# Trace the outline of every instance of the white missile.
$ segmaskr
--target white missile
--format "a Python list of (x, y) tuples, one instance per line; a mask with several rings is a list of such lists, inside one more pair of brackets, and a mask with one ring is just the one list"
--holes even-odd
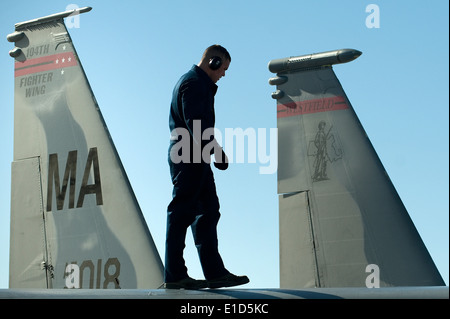
[(268, 65), (269, 70), (273, 73), (281, 73), (294, 70), (312, 68), (336, 64), (345, 63), (354, 60), (360, 56), (363, 52), (353, 49), (339, 49), (341, 50), (336, 50), (324, 52), (292, 57), (271, 60)]

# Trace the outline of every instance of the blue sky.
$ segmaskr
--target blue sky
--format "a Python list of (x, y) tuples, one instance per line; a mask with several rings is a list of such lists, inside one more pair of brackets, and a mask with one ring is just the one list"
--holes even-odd
[[(0, 288), (8, 288), (10, 204), (10, 170), (13, 154), (13, 60), (7, 53), (14, 46), (6, 41), (6, 35), (14, 31), (15, 23), (63, 11), (72, 3), (80, 7), (92, 6), (93, 10), (80, 16), (80, 26), (69, 30), (82, 63), (161, 256), (164, 252), (166, 210), (172, 190), (167, 162), (168, 130), (168, 110), (173, 86), (181, 75), (198, 62), (204, 49), (214, 43), (222, 44), (231, 52), (232, 62), (226, 77), (218, 82), (219, 88), (216, 98), (216, 126), (223, 131), (227, 128), (276, 128), (276, 102), (269, 96), (274, 89), (267, 81), (272, 75), (266, 67), (271, 59), (351, 47), (364, 53), (354, 62), (333, 67), (381, 160), (447, 285), (449, 264), (449, 24), (448, 1), (419, 2), (375, 0), (368, 1), (330, 0), (306, 1), (268, 0), (250, 1), (98, 1), (80, 2), (23, 0), (3, 4), (0, 14), (0, 50), (0, 122), (0, 266)], [(275, 174), (261, 175), (258, 163), (233, 164), (227, 172), (215, 172), (222, 216), (219, 226), (219, 246), (227, 268), (234, 273), (248, 275), (252, 281), (246, 288), (279, 287), (278, 202)], [(185, 257), (191, 276), (202, 277), (196, 250), (189, 232)], [(380, 9), (380, 28), (368, 28), (366, 6), (373, 3)]]

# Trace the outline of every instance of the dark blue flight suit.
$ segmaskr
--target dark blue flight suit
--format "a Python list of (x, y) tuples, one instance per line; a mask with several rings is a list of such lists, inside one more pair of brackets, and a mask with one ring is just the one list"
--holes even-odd
[[(195, 65), (179, 79), (173, 91), (169, 120), (169, 126), (171, 133), (177, 128), (182, 128), (189, 131), (190, 141), (190, 156), (188, 161), (177, 163), (172, 160), (170, 155), (173, 147), (181, 137), (177, 138), (177, 134), (172, 133), (169, 151), (169, 163), (173, 189), (172, 200), (168, 206), (167, 215), (166, 247), (165, 256), (165, 282), (175, 282), (188, 277), (187, 270), (183, 256), (187, 229), (190, 225), (197, 248), (205, 279), (209, 280), (228, 274), (218, 250), (217, 226), (220, 216), (219, 210), (220, 206), (216, 191), (213, 173), (209, 161), (194, 161), (195, 144), (201, 149), (214, 139), (213, 135), (207, 140), (202, 140), (200, 136), (194, 136), (194, 120), (201, 120), (201, 132), (208, 128), (213, 128), (215, 124), (214, 105), (214, 97), (217, 90), (217, 86), (202, 69)], [(202, 156), (197, 155), (197, 159)]]

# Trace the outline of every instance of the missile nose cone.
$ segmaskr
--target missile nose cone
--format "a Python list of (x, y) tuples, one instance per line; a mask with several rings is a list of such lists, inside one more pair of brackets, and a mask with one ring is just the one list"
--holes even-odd
[(338, 55), (338, 60), (342, 63), (344, 63), (352, 61), (359, 57), (362, 53), (363, 52), (353, 49), (344, 49), (340, 51)]
[(361, 54), (362, 56), (362, 52), (358, 50), (352, 50), (354, 51), (355, 59), (359, 57)]

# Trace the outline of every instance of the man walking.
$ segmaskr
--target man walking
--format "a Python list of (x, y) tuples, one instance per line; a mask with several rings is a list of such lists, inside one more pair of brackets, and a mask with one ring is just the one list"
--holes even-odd
[[(219, 45), (212, 45), (206, 49), (198, 65), (194, 65), (187, 73), (182, 76), (175, 86), (173, 93), (169, 118), (169, 127), (171, 131), (171, 140), (169, 148), (169, 163), (173, 189), (172, 200), (168, 206), (167, 221), (165, 263), (165, 289), (192, 289), (229, 287), (244, 284), (249, 282), (248, 276), (237, 276), (230, 273), (225, 267), (218, 250), (217, 226), (220, 216), (220, 207), (210, 163), (211, 156), (214, 152), (215, 161), (214, 166), (222, 171), (228, 168), (228, 160), (222, 148), (217, 144), (212, 131), (215, 124), (214, 99), (217, 89), (216, 82), (225, 75), (231, 61), (230, 55), (226, 49)], [(206, 280), (196, 280), (188, 276), (183, 255), (186, 233), (190, 225), (203, 272)], [(177, 146), (185, 136), (184, 132), (188, 132), (188, 144), (185, 140), (181, 148)], [(207, 129), (210, 134), (203, 134)]]

